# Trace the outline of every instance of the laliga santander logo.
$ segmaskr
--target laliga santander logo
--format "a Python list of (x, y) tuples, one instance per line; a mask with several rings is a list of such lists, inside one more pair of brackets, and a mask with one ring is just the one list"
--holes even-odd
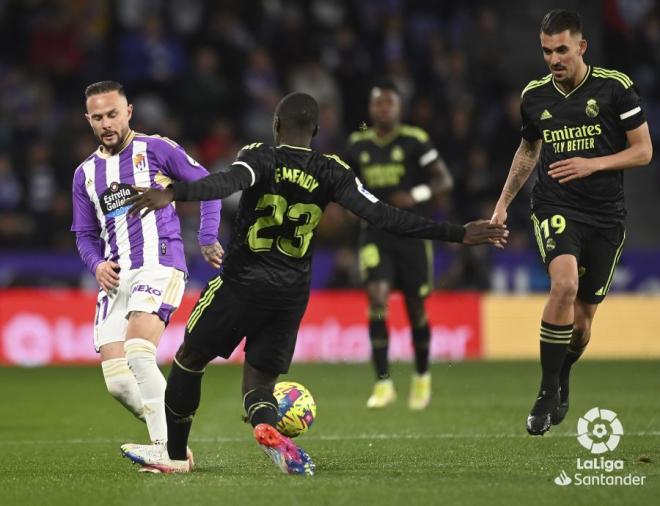
[(577, 424), (578, 442), (593, 454), (601, 454), (608, 451), (612, 451), (617, 447), (624, 432), (622, 424), (618, 418), (616, 413), (610, 410), (594, 407), (580, 417)]
[[(580, 486), (644, 486), (647, 476), (624, 471), (625, 461), (620, 459), (612, 460), (603, 456), (597, 457), (593, 456), (586, 459), (578, 457), (576, 461), (576, 472), (569, 475), (564, 469), (553, 480), (556, 485), (564, 487), (571, 485)], [(578, 443), (595, 455), (615, 450), (624, 432), (622, 424), (616, 413), (610, 410), (596, 407), (586, 412), (577, 422)]]

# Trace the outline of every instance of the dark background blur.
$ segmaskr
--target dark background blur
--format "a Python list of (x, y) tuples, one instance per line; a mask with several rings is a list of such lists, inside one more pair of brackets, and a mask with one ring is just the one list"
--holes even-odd
[[(453, 194), (436, 200), (434, 218), (462, 222), (490, 215), (519, 142), (519, 93), (528, 81), (547, 74), (537, 38), (542, 14), (558, 5), (543, 1), (481, 2), (477, 1), (333, 0), (288, 1), (122, 0), (0, 1), (0, 286), (94, 286), (77, 256), (71, 231), (70, 183), (76, 166), (97, 147), (84, 115), (84, 87), (103, 78), (122, 81), (135, 108), (132, 128), (173, 138), (212, 172), (227, 166), (244, 143), (269, 141), (273, 108), (283, 95), (294, 90), (311, 93), (321, 105), (321, 127), (314, 148), (342, 155), (348, 135), (366, 120), (367, 91), (376, 78), (390, 75), (404, 92), (405, 121), (426, 129), (446, 161), (457, 183)], [(633, 79), (642, 94), (656, 148), (660, 134), (660, 7), (655, 0), (604, 0), (600, 2), (568, 1), (561, 6), (581, 12), (589, 45), (586, 62), (623, 71)], [(524, 292), (546, 289), (547, 280), (535, 252), (528, 217), (528, 186), (510, 208), (509, 221), (513, 234), (506, 252), (436, 243), (437, 288)], [(629, 237), (613, 289), (643, 292), (660, 291), (660, 231), (658, 225), (660, 180), (655, 159), (649, 168), (631, 170), (626, 176)], [(330, 206), (319, 229), (313, 281), (314, 288), (359, 287), (355, 249), (357, 223), (341, 209)], [(200, 258), (196, 241), (197, 205), (179, 205), (193, 287), (203, 285), (211, 272)], [(224, 201), (221, 240), (226, 246), (238, 197)]]

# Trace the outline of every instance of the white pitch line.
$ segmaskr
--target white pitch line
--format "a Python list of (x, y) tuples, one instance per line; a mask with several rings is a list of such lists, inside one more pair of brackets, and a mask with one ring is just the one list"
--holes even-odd
[[(530, 438), (526, 433), (473, 433), (411, 434), (394, 434), (380, 433), (375, 434), (333, 435), (324, 435), (320, 436), (306, 435), (303, 441), (311, 441), (315, 440), (322, 441), (363, 440), (394, 440), (398, 439), (411, 440), (456, 439), (507, 439)], [(105, 438), (88, 439), (33, 440), (9, 441), (0, 441), (0, 446), (33, 445), (93, 444), (110, 444), (123, 442), (121, 440)], [(191, 438), (192, 443), (234, 443), (250, 440), (250, 436), (246, 433), (246, 437), (238, 437)], [(625, 433), (623, 437), (655, 437), (660, 436), (660, 431), (642, 431), (638, 432)], [(548, 436), (552, 438), (575, 438), (578, 433), (549, 433)]]

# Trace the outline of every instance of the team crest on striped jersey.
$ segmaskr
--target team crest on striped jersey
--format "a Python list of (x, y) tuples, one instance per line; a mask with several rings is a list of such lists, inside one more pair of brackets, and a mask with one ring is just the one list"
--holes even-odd
[(133, 163), (135, 170), (142, 170), (146, 169), (147, 165), (147, 162), (146, 157), (144, 153), (138, 153), (133, 156)]

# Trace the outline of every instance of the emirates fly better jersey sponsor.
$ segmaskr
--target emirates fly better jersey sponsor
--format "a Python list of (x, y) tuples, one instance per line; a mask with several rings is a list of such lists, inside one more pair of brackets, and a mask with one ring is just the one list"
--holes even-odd
[(531, 142), (542, 140), (541, 156), (536, 168), (537, 180), (532, 193), (532, 208), (547, 207), (560, 209), (562, 213), (584, 223), (601, 226), (623, 221), (626, 213), (624, 204), (623, 173), (619, 170), (599, 171), (585, 178), (578, 179), (562, 184), (548, 175), (549, 167), (553, 162), (574, 157), (590, 158), (610, 155), (625, 149), (627, 142), (626, 132), (642, 125), (646, 120), (640, 97), (636, 88), (628, 76), (617, 71), (588, 66), (587, 74), (579, 85), (568, 93), (563, 92), (554, 81), (551, 74), (529, 83), (522, 92), (522, 137)]

